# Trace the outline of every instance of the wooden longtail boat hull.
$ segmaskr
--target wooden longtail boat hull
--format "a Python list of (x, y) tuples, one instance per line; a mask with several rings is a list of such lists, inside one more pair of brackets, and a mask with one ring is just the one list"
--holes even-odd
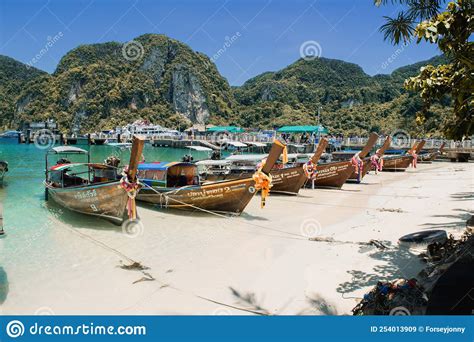
[(54, 188), (45, 182), (46, 190), (51, 198), (60, 205), (70, 210), (84, 214), (96, 216), (110, 220), (116, 223), (122, 223), (126, 214), (126, 207), (128, 199), (128, 195), (124, 189), (120, 187), (120, 181), (94, 185), (65, 188)]
[(150, 188), (146, 187), (141, 189), (136, 198), (139, 201), (155, 204), (168, 208), (172, 208), (190, 210), (198, 210), (203, 209), (208, 211), (240, 214), (245, 208), (256, 192), (254, 179), (250, 178), (216, 182), (199, 186), (192, 186), (184, 187), (174, 190), (169, 188), (157, 187)]
[[(334, 162), (323, 164), (317, 164), (317, 172), (314, 183), (315, 187), (320, 187), (341, 188), (342, 186), (347, 180), (355, 170), (353, 165), (352, 165), (351, 161), (344, 161), (340, 162)], [(311, 187), (313, 182), (309, 179), (306, 183), (306, 187)]]
[(436, 159), (440, 154), (439, 152), (429, 152), (429, 153), (418, 155), (418, 162), (423, 163), (429, 163)]
[(409, 155), (402, 155), (400, 156), (392, 156), (387, 158), (383, 158), (383, 166), (382, 171), (404, 171), (409, 167), (413, 160), (413, 156)]
[[(275, 169), (271, 171), (272, 183), (271, 193), (277, 193), (293, 195), (297, 195), (299, 191), (306, 181), (306, 176), (302, 166), (295, 166), (282, 169)], [(216, 175), (207, 175), (205, 181), (208, 182), (213, 181), (232, 180), (252, 177), (253, 173), (243, 172), (239, 174), (235, 173)]]
[(270, 191), (273, 192), (286, 194), (293, 195), (297, 195), (299, 191), (303, 186), (307, 179), (302, 166), (295, 166), (287, 168), (278, 170), (274, 170), (271, 172), (272, 180), (273, 185)]

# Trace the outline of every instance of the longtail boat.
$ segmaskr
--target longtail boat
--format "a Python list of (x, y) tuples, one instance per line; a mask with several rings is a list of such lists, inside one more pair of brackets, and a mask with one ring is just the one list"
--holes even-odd
[(416, 162), (417, 154), (425, 144), (424, 139), (420, 142), (415, 142), (411, 148), (404, 154), (398, 155), (385, 155), (382, 157), (383, 161), (383, 167), (382, 171), (404, 171), (411, 165), (416, 166)]
[(439, 148), (440, 149), (436, 149), (429, 151), (425, 152), (427, 153), (420, 152), (420, 153), (418, 156), (418, 162), (425, 163), (430, 163), (434, 160), (439, 156), (441, 155), (445, 146), (445, 142), (443, 142)]
[(375, 154), (370, 157), (370, 169), (368, 170), (374, 170), (375, 172), (376, 173), (382, 171), (383, 167), (383, 161), (382, 157), (387, 149), (390, 147), (391, 141), (391, 136), (386, 136), (385, 140), (383, 144), (380, 148), (376, 150)]
[(252, 177), (212, 182), (201, 184), (197, 166), (191, 163), (173, 162), (143, 163), (138, 166), (138, 173), (140, 180), (144, 185), (137, 195), (137, 200), (158, 205), (162, 207), (189, 210), (198, 210), (206, 212), (215, 212), (239, 215), (244, 209), (258, 190), (262, 190), (262, 207), (265, 202), (265, 198), (269, 190), (271, 181), (270, 172), (277, 161), (285, 146), (280, 141), (275, 141), (263, 166)]
[(316, 165), (326, 148), (328, 143), (327, 139), (322, 138), (318, 144), (317, 148), (309, 163), (301, 164), (296, 161), (293, 166), (285, 167), (281, 164), (281, 168), (277, 169), (273, 168), (271, 172), (272, 180), (272, 185), (271, 192), (274, 192), (292, 195), (297, 195), (305, 183), (311, 176), (311, 163)]
[[(200, 173), (201, 180), (205, 182), (223, 180), (246, 178), (251, 177), (257, 168), (259, 163), (267, 156), (263, 154), (257, 155), (234, 155), (222, 160), (208, 160), (200, 161), (195, 164), (201, 167), (205, 167), (204, 171)], [(307, 175), (303, 163), (299, 161), (299, 157), (303, 158), (307, 155), (292, 154), (288, 156), (292, 163), (287, 163), (277, 162), (271, 171), (272, 181), (272, 185), (271, 192), (290, 195), (297, 195), (307, 179)], [(322, 139), (318, 146), (319, 151), (315, 160), (317, 162), (324, 151), (328, 143), (326, 139)]]
[[(317, 164), (316, 168), (317, 172), (311, 181), (306, 182), (306, 187), (316, 187), (341, 188), (343, 185), (355, 171), (355, 168), (353, 164), (352, 160), (346, 160), (342, 161), (339, 161), (324, 163)], [(363, 149), (364, 153), (368, 153), (373, 146), (376, 142), (377, 138), (374, 132), (370, 137)], [(357, 153), (353, 155), (354, 157)]]
[(369, 137), (368, 141), (364, 148), (357, 154), (353, 156), (351, 160), (354, 166), (354, 170), (347, 181), (355, 181), (358, 183), (360, 183), (364, 176), (368, 173), (371, 168), (371, 161), (370, 157), (367, 157), (369, 153), (375, 145), (379, 137), (376, 133), (372, 132)]
[[(128, 218), (135, 219), (136, 215), (134, 200), (138, 187), (136, 172), (139, 160), (141, 158), (144, 140), (135, 136), (133, 144), (129, 166), (125, 175), (121, 176), (118, 168), (111, 165), (90, 162), (90, 155), (88, 151), (76, 147), (64, 146), (55, 147), (49, 150), (46, 155), (46, 178), (44, 182), (46, 200), (50, 198), (60, 205), (70, 210), (84, 214), (96, 216), (109, 220), (115, 223), (121, 223)], [(72, 163), (66, 158), (72, 155), (87, 156), (87, 163)], [(55, 165), (49, 166), (49, 158), (54, 155), (61, 158)]]

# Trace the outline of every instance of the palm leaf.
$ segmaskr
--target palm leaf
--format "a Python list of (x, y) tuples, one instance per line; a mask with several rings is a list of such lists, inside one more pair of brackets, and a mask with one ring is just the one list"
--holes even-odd
[(403, 40), (404, 44), (405, 43), (409, 42), (414, 31), (414, 24), (413, 19), (403, 12), (400, 12), (396, 18), (384, 16), (386, 23), (379, 28), (380, 32), (384, 33), (384, 40), (389, 40), (393, 44), (399, 44)]
[(429, 19), (435, 16), (440, 12), (440, 6), (441, 0), (410, 0), (408, 3), (409, 8), (407, 14), (407, 15), (413, 19), (419, 19), (420, 21)]

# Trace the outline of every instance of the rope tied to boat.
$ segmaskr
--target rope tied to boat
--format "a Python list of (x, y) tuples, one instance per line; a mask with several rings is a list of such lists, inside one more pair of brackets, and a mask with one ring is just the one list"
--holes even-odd
[(136, 219), (136, 206), (135, 199), (138, 192), (140, 188), (140, 184), (138, 180), (138, 178), (136, 182), (130, 182), (130, 181), (126, 172), (127, 171), (123, 171), (122, 173), (122, 177), (120, 181), (120, 187), (126, 191), (128, 197), (127, 206), (127, 211), (129, 219), (132, 220)]
[(265, 165), (266, 159), (264, 159), (259, 167), (252, 177), (255, 183), (255, 187), (256, 191), (261, 190), (261, 207), (262, 209), (265, 205), (266, 198), (269, 194), (272, 186), (272, 176), (269, 174), (265, 174), (262, 170), (263, 166)]
[(310, 159), (309, 161), (304, 164), (303, 165), (303, 170), (307, 178), (313, 180), (316, 178), (317, 172), (317, 168), (315, 163)]
[(357, 182), (360, 182), (362, 177), (363, 167), (363, 160), (360, 158), (359, 153), (357, 153), (351, 158), (351, 162), (355, 169), (355, 173), (357, 174)]

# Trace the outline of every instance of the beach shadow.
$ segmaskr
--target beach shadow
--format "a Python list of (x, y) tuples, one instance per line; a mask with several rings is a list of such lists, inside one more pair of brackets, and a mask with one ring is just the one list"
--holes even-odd
[(457, 221), (445, 223), (426, 223), (419, 225), (426, 227), (423, 229), (437, 229), (441, 228), (452, 229), (464, 229), (466, 226), (466, 221), (470, 219), (472, 214), (470, 211), (463, 209), (454, 209), (452, 210), (460, 213), (457, 215), (448, 215), (450, 214), (442, 215), (433, 215), (432, 217), (452, 219)]
[(252, 215), (246, 212), (244, 212), (239, 216), (245, 220), (256, 221), (269, 221), (269, 219), (264, 217)]
[(3, 267), (0, 267), (0, 304), (3, 304), (5, 301), (8, 295), (9, 289), (9, 285), (7, 273), (5, 271)]
[(376, 265), (371, 273), (367, 273), (362, 271), (354, 270), (347, 271), (352, 277), (351, 281), (349, 281), (339, 284), (336, 291), (340, 293), (350, 293), (359, 289), (374, 286), (379, 281), (392, 281), (398, 278), (405, 278), (409, 279), (415, 277), (420, 272), (424, 265), (415, 253), (405, 248), (395, 248), (391, 249), (377, 250), (369, 255), (370, 257), (376, 260), (385, 262), (381, 265)]
[(113, 223), (110, 221), (101, 218), (83, 214), (72, 211), (61, 206), (52, 200), (43, 203), (50, 216), (71, 227), (76, 228), (83, 228), (101, 230), (110, 230), (121, 231), (122, 229), (120, 224)]
[(260, 313), (264, 315), (268, 315), (271, 313), (270, 312), (261, 306), (258, 302), (254, 293), (248, 292), (243, 292), (239, 291), (232, 287), (229, 287), (229, 289), (239, 305), (245, 306), (246, 309)]
[[(203, 218), (210, 219), (212, 218), (217, 219), (238, 217), (242, 217), (246, 215), (250, 215), (244, 212), (240, 215), (236, 215), (223, 213), (218, 213), (213, 214), (212, 212), (205, 212), (201, 210), (197, 209), (187, 210), (183, 210), (172, 208), (163, 208), (159, 205), (142, 202), (138, 202), (138, 207), (140, 207), (162, 213), (167, 215), (174, 216)], [(258, 219), (258, 217), (254, 217), (254, 219)]]
[(339, 315), (335, 305), (329, 302), (319, 294), (315, 293), (305, 298), (309, 306), (296, 314), (297, 315)]
[(462, 192), (460, 193), (456, 193), (451, 195), (450, 197), (458, 201), (470, 201), (474, 200), (474, 192)]

